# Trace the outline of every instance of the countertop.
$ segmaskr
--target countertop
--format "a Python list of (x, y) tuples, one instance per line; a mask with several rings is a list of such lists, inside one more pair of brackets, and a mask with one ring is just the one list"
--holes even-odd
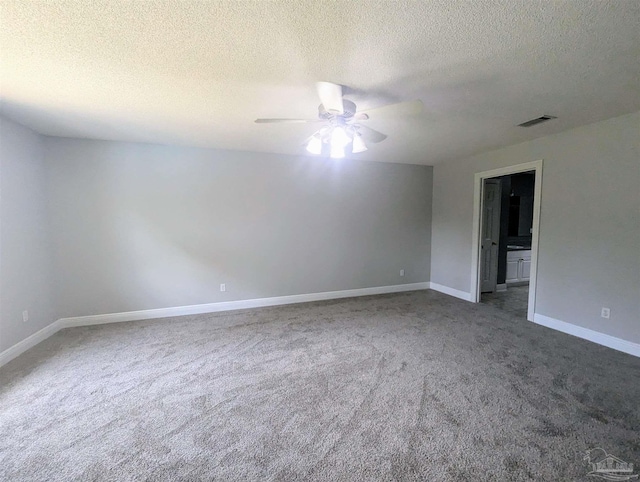
[(531, 246), (510, 245), (507, 245), (507, 251), (514, 251), (531, 250)]

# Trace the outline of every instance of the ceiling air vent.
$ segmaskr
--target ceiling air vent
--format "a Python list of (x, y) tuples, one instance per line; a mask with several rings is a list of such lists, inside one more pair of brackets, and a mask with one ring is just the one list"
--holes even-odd
[(524, 122), (518, 125), (518, 126), (523, 127), (530, 127), (547, 121), (552, 119), (556, 119), (556, 116), (546, 115), (541, 116), (541, 117)]

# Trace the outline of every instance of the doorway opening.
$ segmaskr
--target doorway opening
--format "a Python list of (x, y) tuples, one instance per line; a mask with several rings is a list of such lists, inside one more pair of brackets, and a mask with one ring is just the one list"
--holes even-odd
[(535, 311), (535, 300), (541, 183), (542, 160), (477, 174), (474, 196), (474, 251), (472, 271), (472, 301), (491, 304), (519, 318), (525, 318), (532, 321)]

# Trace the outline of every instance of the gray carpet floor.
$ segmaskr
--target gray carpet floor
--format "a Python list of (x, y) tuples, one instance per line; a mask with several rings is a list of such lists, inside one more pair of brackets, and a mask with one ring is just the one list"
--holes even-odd
[(305, 480), (411, 480), (444, 481), (586, 480), (588, 468), (583, 459), (586, 450), (598, 447), (640, 467), (640, 359), (527, 322), (489, 305), (474, 305), (429, 290), (223, 313), (77, 328), (63, 330), (0, 369), (0, 480), (94, 481)]

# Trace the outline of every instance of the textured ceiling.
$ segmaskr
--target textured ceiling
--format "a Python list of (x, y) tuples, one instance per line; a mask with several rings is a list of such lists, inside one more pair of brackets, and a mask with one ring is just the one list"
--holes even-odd
[[(432, 164), (545, 135), (640, 109), (640, 1), (630, 0), (518, 1), (514, 0), (434, 1), (341, 1), (317, 0), (197, 2), (193, 1), (62, 1), (0, 0), (1, 97), (3, 114), (46, 135), (168, 143), (290, 154), (306, 154), (300, 143), (317, 128), (305, 124), (254, 125), (256, 117), (315, 117), (318, 104), (313, 82), (325, 80), (347, 85), (350, 98), (362, 109), (402, 100), (421, 99), (426, 109), (415, 117), (368, 120), (368, 125), (389, 135), (388, 139), (353, 157), (381, 161)], [(547, 113), (560, 118), (525, 130), (514, 125)]]

